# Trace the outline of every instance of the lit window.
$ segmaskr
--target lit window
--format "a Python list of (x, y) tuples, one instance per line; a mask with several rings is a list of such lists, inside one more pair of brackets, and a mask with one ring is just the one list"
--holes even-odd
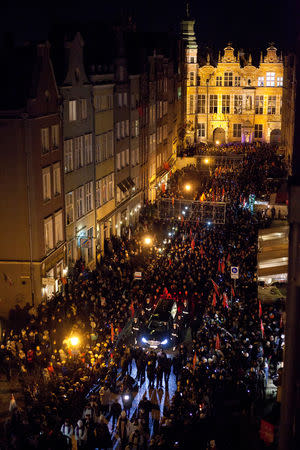
[(77, 118), (76, 104), (76, 100), (71, 100), (73, 101), (69, 101), (69, 121), (75, 121)]
[(63, 240), (63, 227), (62, 214), (62, 210), (61, 210), (55, 214), (54, 217), (55, 238), (55, 244), (56, 246), (60, 244)]
[(205, 114), (206, 110), (206, 96), (201, 94), (202, 95), (198, 95), (197, 110), (198, 113), (201, 114)]
[(239, 76), (235, 76), (235, 81), (234, 83), (235, 87), (239, 87), (241, 82), (241, 77)]
[(190, 72), (190, 85), (193, 86), (194, 85), (195, 77), (195, 73), (194, 72)]
[(41, 131), (41, 142), (42, 152), (43, 154), (49, 152), (49, 129), (47, 128), (42, 128)]
[(92, 134), (90, 133), (91, 134), (87, 134), (84, 136), (85, 150), (85, 157), (86, 165), (91, 164), (93, 161), (92, 142)]
[(88, 212), (92, 210), (93, 208), (93, 181), (89, 182), (85, 185), (85, 194), (86, 198), (85, 205), (85, 211)]
[(234, 95), (234, 114), (242, 114), (242, 95)]
[(50, 167), (47, 167), (42, 170), (42, 174), (43, 192), (43, 200), (46, 201), (50, 200), (51, 198), (51, 176)]
[(279, 87), (283, 86), (283, 77), (277, 77), (277, 86)]
[(225, 72), (224, 75), (224, 86), (232, 86), (233, 84), (233, 73), (231, 72)]
[(276, 96), (269, 96), (268, 99), (268, 108), (267, 113), (271, 115), (272, 114), (276, 114)]
[(240, 138), (241, 136), (241, 124), (233, 124), (233, 137)]
[(230, 114), (230, 95), (222, 95), (222, 113), (225, 114)]
[(256, 96), (255, 99), (255, 114), (263, 114), (264, 98), (263, 96)]
[(58, 125), (53, 125), (51, 128), (51, 133), (52, 147), (53, 149), (57, 149), (59, 145), (59, 125), (57, 124)]
[(69, 140), (64, 141), (64, 153), (65, 169), (65, 173), (67, 173), (73, 171), (73, 139), (69, 139)]
[(57, 162), (57, 163), (53, 165), (53, 190), (54, 196), (61, 194), (61, 175), (60, 162)]
[(53, 250), (53, 220), (52, 216), (44, 220), (44, 235), (45, 251), (46, 255), (52, 248)]
[(76, 217), (77, 219), (83, 216), (85, 212), (84, 207), (84, 187), (82, 186), (76, 189)]
[(216, 95), (210, 95), (209, 100), (209, 113), (212, 114), (217, 113), (218, 111), (218, 96)]
[(197, 135), (199, 138), (204, 137), (205, 137), (205, 123), (198, 123), (197, 126)]
[(216, 79), (216, 86), (222, 86), (222, 76), (217, 76)]
[(255, 138), (259, 139), (263, 137), (263, 125), (261, 124), (255, 124), (255, 128), (254, 133)]
[(267, 87), (274, 86), (275, 86), (275, 72), (267, 72), (266, 77), (266, 85)]
[(74, 222), (74, 192), (70, 192), (65, 195), (66, 210), (66, 224), (68, 225)]
[(190, 95), (190, 114), (193, 114), (194, 112), (194, 96), (192, 95)]
[(264, 77), (258, 77), (258, 86), (264, 86)]
[(74, 139), (74, 155), (75, 165), (75, 169), (79, 169), (79, 168), (83, 167), (84, 163), (84, 141), (83, 136), (81, 136)]

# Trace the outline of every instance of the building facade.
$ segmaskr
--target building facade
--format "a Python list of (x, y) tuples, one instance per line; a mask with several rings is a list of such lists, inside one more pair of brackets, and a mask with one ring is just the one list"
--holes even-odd
[(89, 266), (95, 266), (95, 248), (96, 244), (95, 233), (95, 203), (94, 162), (95, 158), (94, 151), (92, 93), (92, 86), (85, 72), (83, 61), (83, 40), (80, 33), (76, 33), (72, 40), (65, 40), (65, 64), (67, 68), (65, 76), (62, 83), (59, 87), (62, 98), (63, 112), (63, 135), (64, 157), (64, 188), (66, 211), (66, 222), (67, 260), (69, 267), (81, 256)]
[(2, 166), (1, 181), (2, 196), (0, 202), (2, 214), (0, 227), (1, 231), (0, 263), (2, 275), (0, 281), (1, 294), (0, 315), (7, 316), (9, 309), (17, 304), (23, 308), (27, 302), (36, 304), (59, 289), (65, 268), (65, 234), (64, 225), (65, 217), (63, 192), (64, 188), (62, 172), (63, 163), (62, 140), (62, 131), (58, 91), (49, 54), (49, 43), (12, 50), (6, 57), (7, 65), (7, 77), (1, 97), (0, 114), (1, 138), (0, 142), (1, 152), (5, 157), (5, 165)]
[(183, 89), (185, 93), (186, 137), (186, 146), (201, 142), (212, 142), (218, 144), (233, 142), (251, 142), (255, 140), (279, 144), (281, 135), (281, 121), (283, 78), (283, 66), (282, 57), (278, 56), (276, 48), (272, 45), (268, 48), (265, 56), (261, 53), (259, 67), (252, 65), (251, 53), (247, 60), (239, 55), (229, 43), (223, 54), (219, 53), (218, 62), (212, 66), (209, 54), (205, 65), (198, 64), (198, 49), (194, 32), (194, 25), (195, 21), (187, 19), (181, 23), (182, 37), (185, 43), (185, 85)]

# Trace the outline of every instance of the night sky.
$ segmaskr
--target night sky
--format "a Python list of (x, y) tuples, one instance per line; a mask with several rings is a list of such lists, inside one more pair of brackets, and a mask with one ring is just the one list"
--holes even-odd
[[(47, 39), (49, 31), (53, 25), (70, 22), (109, 21), (115, 21), (123, 14), (132, 15), (137, 25), (137, 30), (156, 31), (178, 31), (179, 23), (185, 12), (185, 1), (171, 0), (109, 0), (105, 1), (99, 0), (78, 3), (74, 2), (44, 2), (50, 6), (33, 7), (30, 1), (12, 2), (13, 6), (3, 7), (0, 11), (0, 29), (2, 33), (9, 32), (15, 32), (16, 42)], [(228, 41), (232, 41), (234, 48), (254, 49), (265, 49), (268, 44), (273, 41), (280, 50), (292, 47), (295, 38), (296, 20), (296, 1), (290, 0), (285, 1), (273, 0), (230, 1), (219, 0), (209, 1), (191, 0), (191, 14), (196, 20), (196, 30), (198, 43), (213, 49), (224, 48)]]

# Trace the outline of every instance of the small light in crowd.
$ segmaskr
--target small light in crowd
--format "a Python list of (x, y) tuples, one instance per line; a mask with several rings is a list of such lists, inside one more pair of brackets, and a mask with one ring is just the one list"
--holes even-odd
[(211, 225), (211, 222), (209, 221), (208, 220), (207, 225)]
[(130, 216), (134, 215), (133, 214), (132, 210), (131, 212), (130, 210)]
[(148, 236), (144, 238), (144, 241), (145, 245), (151, 245), (152, 241), (152, 238)]
[(182, 211), (182, 214), (185, 215), (185, 211)]
[(79, 343), (79, 338), (76, 336), (74, 336), (70, 338), (70, 342), (72, 346), (77, 346)]
[(122, 225), (122, 223), (124, 222), (120, 221), (120, 225)]
[(65, 267), (63, 270), (63, 275), (66, 276), (68, 272), (68, 267)]
[(205, 164), (208, 164), (209, 163), (209, 159), (207, 157), (204, 161)]
[(190, 184), (186, 184), (185, 186), (185, 190), (188, 191), (192, 190), (191, 189), (191, 185)]
[(130, 395), (125, 394), (127, 395), (123, 395), (125, 396), (123, 397), (125, 401), (128, 401), (130, 397), (128, 396)]
[(216, 140), (216, 145), (220, 145), (220, 141), (218, 140)]
[(188, 207), (186, 205), (185, 210), (188, 210)]
[(172, 233), (170, 232), (169, 231), (168, 236), (172, 236)]
[(118, 224), (117, 225), (116, 223), (115, 228), (118, 228)]

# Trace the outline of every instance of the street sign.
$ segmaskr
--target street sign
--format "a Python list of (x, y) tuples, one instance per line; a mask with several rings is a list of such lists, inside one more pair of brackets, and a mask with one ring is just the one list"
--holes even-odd
[(231, 279), (238, 279), (239, 277), (239, 267), (237, 266), (231, 266)]
[(134, 275), (134, 279), (141, 279), (142, 277), (142, 272), (135, 272)]

